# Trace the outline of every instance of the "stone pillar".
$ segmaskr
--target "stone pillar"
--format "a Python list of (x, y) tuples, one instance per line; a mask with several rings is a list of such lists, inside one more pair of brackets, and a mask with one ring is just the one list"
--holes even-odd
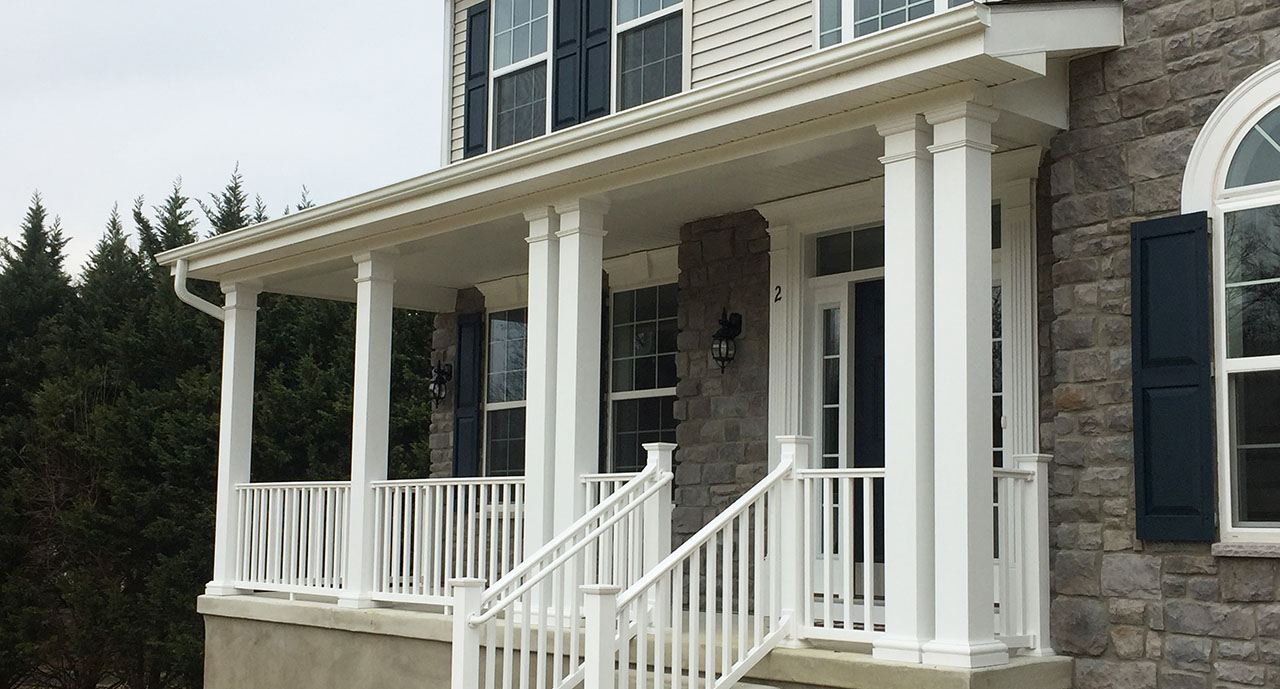
[(542, 207), (524, 214), (530, 226), (527, 240), (529, 247), (529, 283), (527, 337), (525, 516), (524, 552), (532, 553), (554, 536), (553, 523), (556, 416), (556, 377), (559, 277), (559, 217), (551, 207)]
[(206, 595), (233, 595), (240, 592), (235, 588), (239, 524), (236, 485), (250, 481), (257, 299), (261, 287), (255, 283), (224, 283), (221, 287), (224, 294), (224, 336), (222, 372), (218, 464), (216, 488), (213, 578), (206, 586)]
[(934, 329), (937, 335), (934, 357), (935, 594), (936, 598), (935, 638), (923, 647), (924, 663), (963, 667), (981, 667), (1008, 663), (1008, 647), (994, 639), (994, 607), (991, 427), (990, 293), (992, 277), (990, 247), (991, 203), (991, 125), (998, 115), (994, 110), (968, 101), (927, 113), (927, 121), (934, 126), (934, 145), (928, 149), (934, 156)]
[(880, 159), (885, 169), (885, 459), (885, 567), (886, 635), (874, 643), (873, 654), (875, 658), (919, 663), (922, 645), (934, 637), (933, 384), (933, 163), (927, 150), (929, 129), (922, 116), (914, 115), (877, 127), (885, 141), (885, 156)]
[(392, 305), (394, 278), (391, 254), (370, 252), (353, 257), (358, 266), (355, 353), (353, 389), (353, 420), (351, 486), (349, 508), (347, 580), (338, 602), (343, 607), (370, 607), (374, 605), (371, 596), (374, 575), (375, 527), (376, 507), (371, 483), (386, 479), (389, 438), (389, 426)]
[(593, 199), (579, 199), (555, 207), (560, 217), (560, 228), (556, 235), (559, 241), (558, 301), (556, 354), (554, 498), (553, 530), (558, 533), (570, 526), (585, 510), (583, 492), (578, 489), (580, 475), (598, 471), (600, 440), (600, 393), (604, 221), (608, 208), (607, 202)]

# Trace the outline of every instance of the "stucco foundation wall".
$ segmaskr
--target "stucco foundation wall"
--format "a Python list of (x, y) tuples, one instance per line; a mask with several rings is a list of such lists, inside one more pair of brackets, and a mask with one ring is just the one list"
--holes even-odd
[(1265, 64), (1280, 59), (1280, 6), (1272, 0), (1126, 0), (1126, 48), (1074, 61), (1071, 67), (1071, 129), (1053, 140), (1040, 190), (1042, 437), (1045, 451), (1053, 453), (1050, 506), (1053, 580), (1052, 641), (1054, 649), (1077, 657), (1073, 678), (1080, 689), (1191, 689), (1280, 685), (1280, 560), (1213, 556), (1210, 544), (1137, 542), (1135, 536), (1130, 329), (1129, 231), (1133, 221), (1178, 214), (1184, 167), (1199, 129), (1229, 90)]
[[(679, 286), (677, 374), (679, 378), (675, 416), (678, 422), (673, 528), (677, 543), (691, 535), (767, 473), (767, 447), (769, 244), (765, 219), (753, 210), (689, 223), (682, 228), (678, 259), (680, 268)], [(743, 315), (743, 334), (738, 338), (736, 359), (722, 373), (710, 356), (710, 345), (723, 308)]]

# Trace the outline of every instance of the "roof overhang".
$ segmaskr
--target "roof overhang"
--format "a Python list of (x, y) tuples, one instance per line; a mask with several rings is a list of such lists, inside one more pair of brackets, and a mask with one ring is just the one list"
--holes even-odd
[[(186, 259), (191, 277), (216, 281), (257, 279), (345, 259), (358, 252), (397, 246), (523, 214), (527, 210), (579, 197), (597, 195), (874, 124), (908, 107), (922, 109), (964, 98), (991, 101), (1000, 88), (1045, 77), (1059, 64), (1060, 104), (1052, 113), (1038, 114), (1035, 107), (1014, 111), (1052, 132), (1065, 126), (1065, 58), (1118, 46), (1124, 42), (1120, 0), (1080, 0), (967, 5), (704, 87), (454, 164), (422, 176), (161, 253), (155, 259), (166, 266)], [(431, 303), (443, 303), (447, 296), (441, 292)], [(1016, 145), (1044, 143), (1040, 141), (1014, 141)]]

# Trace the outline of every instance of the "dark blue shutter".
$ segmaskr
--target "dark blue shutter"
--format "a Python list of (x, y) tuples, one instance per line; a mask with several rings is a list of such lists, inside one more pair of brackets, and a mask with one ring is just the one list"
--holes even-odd
[(1131, 226), (1132, 348), (1137, 536), (1141, 540), (1210, 541), (1214, 539), (1214, 414), (1212, 406), (1207, 214), (1200, 213), (1135, 223)]
[(490, 22), (489, 2), (483, 2), (467, 9), (464, 106), (464, 158), (484, 153), (487, 149), (488, 79)]
[(482, 375), (483, 331), (484, 323), (482, 314), (460, 314), (458, 321), (457, 354), (455, 365), (455, 386), (453, 475), (460, 477), (480, 475)]
[(610, 51), (612, 7), (612, 0), (556, 0), (552, 84), (552, 129), (557, 130), (608, 114), (610, 110), (611, 55)]

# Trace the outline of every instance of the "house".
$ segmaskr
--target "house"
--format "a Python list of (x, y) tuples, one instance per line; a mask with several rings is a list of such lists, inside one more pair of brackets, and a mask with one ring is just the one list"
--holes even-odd
[[(206, 617), (207, 686), (670, 686), (903, 687), (928, 686), (1143, 687), (1280, 686), (1280, 345), (1274, 284), (1280, 277), (1280, 9), (1267, 0), (1095, 1), (791, 0), (454, 0), (445, 6), (450, 65), (445, 166), (405, 182), (162, 253), (181, 297), (225, 321), (215, 567), (199, 609)], [(253, 484), (250, 452), (256, 295), (263, 290), (356, 302), (357, 323), (351, 480), (333, 483)], [(390, 326), (394, 307), (435, 312), (440, 403), (432, 416), (432, 476), (387, 481)], [(188, 278), (219, 281), (226, 299), (221, 309), (185, 291)]]

